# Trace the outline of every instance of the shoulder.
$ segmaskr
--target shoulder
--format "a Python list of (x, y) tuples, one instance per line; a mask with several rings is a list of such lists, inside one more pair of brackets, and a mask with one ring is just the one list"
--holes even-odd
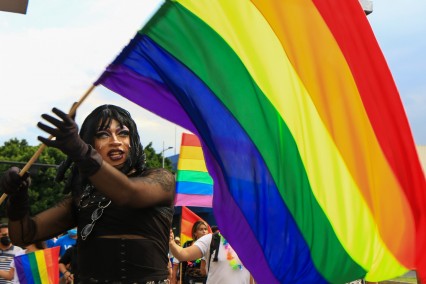
[(210, 234), (207, 234), (203, 236), (196, 241), (196, 243), (199, 242), (206, 243), (210, 243), (212, 239), (213, 234), (212, 233), (208, 233)]
[(142, 172), (140, 176), (147, 183), (160, 184), (165, 191), (170, 191), (174, 190), (175, 184), (175, 175), (168, 170), (163, 168), (155, 168), (153, 169), (148, 169)]
[(15, 255), (16, 256), (18, 256), (23, 255), (27, 253), (26, 250), (21, 249), (21, 250), (16, 252)]
[(200, 248), (201, 251), (204, 256), (209, 249), (210, 249), (210, 245), (212, 238), (212, 234), (210, 233), (200, 238), (196, 241), (195, 241), (194, 245), (195, 245)]
[(16, 246), (14, 245), (12, 250), (15, 255), (20, 255), (25, 253), (25, 250), (18, 246)]

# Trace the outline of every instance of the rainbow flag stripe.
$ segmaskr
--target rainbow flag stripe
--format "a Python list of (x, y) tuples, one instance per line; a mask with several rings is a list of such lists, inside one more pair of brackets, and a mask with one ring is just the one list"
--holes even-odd
[[(182, 206), (181, 224), (180, 233), (181, 245), (183, 246), (187, 241), (192, 240), (193, 240), (192, 235), (192, 228), (195, 222), (196, 222), (200, 220), (204, 220), (188, 208), (186, 206)], [(208, 226), (208, 232), (211, 233), (211, 229), (209, 225)], [(204, 223), (208, 224), (207, 222)]]
[(178, 169), (176, 179), (176, 199), (175, 206), (187, 206), (212, 207), (213, 189), (213, 181), (207, 170), (202, 149), (201, 144), (197, 136), (193, 134), (183, 133), (177, 169)]
[(55, 284), (59, 283), (59, 262), (58, 260), (60, 247), (54, 247), (29, 253), (14, 257), (15, 264), (15, 268), (19, 279), (19, 283), (26, 284)]
[(362, 278), (375, 282), (393, 278), (415, 268), (426, 282), (426, 184), (406, 117), (393, 79), (358, 0), (340, 1), (338, 6), (333, 0), (246, 0), (232, 1), (198, 0), (166, 1), (95, 83), (101, 84), (149, 110), (187, 129), (198, 136), (202, 142), (207, 167), (214, 181), (213, 207), (218, 225), (258, 283), (343, 283)]

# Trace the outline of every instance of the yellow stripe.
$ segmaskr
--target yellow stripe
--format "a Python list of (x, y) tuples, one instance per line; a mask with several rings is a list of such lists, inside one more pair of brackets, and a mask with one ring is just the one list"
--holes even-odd
[(205, 164), (204, 160), (200, 160), (186, 159), (179, 158), (178, 165), (178, 170), (187, 170), (203, 172), (207, 172), (206, 164)]
[(37, 262), (38, 272), (39, 270), (40, 279), (42, 284), (49, 284), (48, 274), (48, 270), (47, 270), (45, 257), (44, 252), (43, 250), (37, 250), (39, 251), (35, 251), (35, 257)]
[(201, 147), (187, 146), (181, 146), (180, 151), (180, 155), (178, 156), (186, 159), (190, 159), (203, 160), (204, 162), (204, 157), (203, 152)]
[[(184, 0), (180, 3), (203, 20), (223, 37), (226, 42), (235, 50), (255, 80), (287, 124), (299, 146), (301, 156), (303, 161), (315, 196), (331, 223), (340, 241), (356, 262), (367, 270), (373, 270), (371, 274), (375, 277), (380, 277), (382, 272), (391, 270), (399, 273), (405, 270), (387, 249), (379, 235), (375, 222), (358, 188), (330, 136), (310, 97), (289, 61), (281, 45), (262, 16), (251, 3), (244, 1), (214, 1), (202, 0), (196, 1)], [(358, 241), (360, 232), (365, 232), (362, 236), (362, 241)]]

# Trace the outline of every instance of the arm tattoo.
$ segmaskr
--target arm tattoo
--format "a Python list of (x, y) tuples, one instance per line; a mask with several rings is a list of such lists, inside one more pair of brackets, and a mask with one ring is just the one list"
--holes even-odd
[(175, 184), (175, 178), (173, 174), (167, 170), (162, 168), (157, 168), (159, 169), (152, 169), (146, 170), (143, 176), (146, 183), (155, 184), (159, 184), (163, 190), (163, 191), (168, 192), (174, 190)]

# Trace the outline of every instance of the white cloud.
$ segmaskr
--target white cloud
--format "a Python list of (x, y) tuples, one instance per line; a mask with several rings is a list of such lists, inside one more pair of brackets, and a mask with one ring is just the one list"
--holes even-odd
[[(159, 5), (160, 1), (133, 1), (119, 2), (110, 0), (88, 1), (65, 1), (51, 0), (42, 4), (35, 1), (30, 2), (26, 16), (8, 13), (0, 22), (0, 38), (2, 43), (0, 47), (0, 91), (2, 98), (2, 112), (0, 116), (0, 144), (14, 137), (25, 139), (32, 145), (38, 145), (36, 137), (43, 134), (36, 126), (41, 114), (48, 112), (54, 106), (68, 110), (73, 102), (78, 100), (109, 64), (149, 18)], [(152, 142), (157, 151), (161, 151), (163, 140), (168, 146), (179, 147), (181, 133), (183, 129), (165, 121), (117, 95), (98, 87), (89, 97), (79, 110), (77, 119), (84, 117), (96, 106), (106, 103), (114, 103), (128, 109), (139, 123), (141, 139), (144, 144)]]

